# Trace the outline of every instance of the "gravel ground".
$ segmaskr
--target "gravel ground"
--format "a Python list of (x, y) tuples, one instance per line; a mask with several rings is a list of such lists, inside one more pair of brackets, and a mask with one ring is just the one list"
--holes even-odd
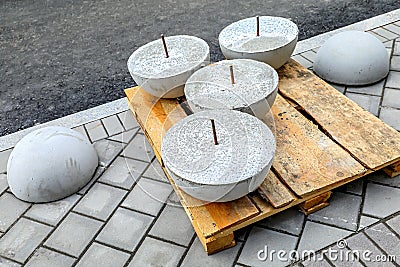
[(162, 32), (167, 35), (184, 34), (194, 35), (206, 40), (211, 48), (213, 62), (223, 58), (218, 46), (217, 36), (221, 29), (232, 22), (246, 17), (258, 15), (271, 15), (291, 18), (300, 28), (300, 40), (400, 8), (400, 1), (396, 0), (262, 0), (239, 1), (235, 0), (206, 0), (201, 2), (193, 0), (140, 1), (122, 0), (118, 1), (106, 0), (99, 1), (91, 0), (82, 1), (74, 0), (0, 0), (0, 113), (0, 136), (102, 104), (123, 97), (123, 89), (135, 85), (127, 70), (126, 62), (130, 54), (140, 46), (159, 37)]

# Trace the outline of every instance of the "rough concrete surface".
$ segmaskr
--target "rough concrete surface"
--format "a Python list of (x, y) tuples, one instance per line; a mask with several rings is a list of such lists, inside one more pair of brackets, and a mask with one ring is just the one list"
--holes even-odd
[(380, 14), (400, 8), (400, 0), (288, 0), (278, 1), (268, 0), (262, 1), (214, 0), (196, 1), (192, 0), (142, 1), (123, 0), (119, 1), (104, 0), (100, 1), (56, 0), (51, 1), (39, 0), (2, 0), (0, 6), (0, 136), (25, 128), (111, 101), (124, 96), (123, 89), (134, 84), (127, 71), (126, 63), (130, 54), (140, 46), (159, 37), (162, 32), (167, 35), (184, 34), (194, 35), (206, 40), (211, 48), (211, 60), (216, 61), (223, 58), (218, 46), (218, 33), (227, 25), (237, 20), (254, 15), (271, 15), (291, 18), (300, 28), (300, 40)]

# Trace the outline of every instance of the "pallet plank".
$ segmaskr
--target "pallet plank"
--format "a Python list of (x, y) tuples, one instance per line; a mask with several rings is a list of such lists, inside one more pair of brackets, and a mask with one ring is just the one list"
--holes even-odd
[(293, 60), (288, 60), (290, 61), (278, 70), (280, 79), (279, 86), (279, 91), (284, 97), (289, 99), (297, 104), (319, 124), (331, 137), (348, 151), (361, 162), (370, 169), (377, 170), (400, 160), (400, 135), (397, 131), (386, 124), (367, 111), (363, 109), (322, 80)]
[(295, 196), (291, 192), (290, 190), (286, 188), (271, 170), (268, 175), (259, 188), (258, 192), (269, 201), (274, 208), (279, 208), (289, 204), (290, 203), (295, 200)]
[(129, 107), (136, 118), (153, 149), (158, 160), (162, 163), (161, 154), (161, 146), (162, 138), (171, 126), (187, 116), (180, 104), (176, 99), (163, 99), (163, 101), (158, 101), (158, 98), (149, 94), (138, 87), (134, 88), (129, 88), (124, 91), (127, 96)]
[(277, 148), (273, 164), (273, 168), (283, 181), (294, 191), (296, 195), (302, 197), (344, 181), (352, 177), (366, 172), (367, 170), (346, 151), (319, 130), (317, 125), (315, 125), (306, 118), (287, 102), (278, 94), (275, 102), (271, 109), (273, 114), (276, 128), (276, 134)]

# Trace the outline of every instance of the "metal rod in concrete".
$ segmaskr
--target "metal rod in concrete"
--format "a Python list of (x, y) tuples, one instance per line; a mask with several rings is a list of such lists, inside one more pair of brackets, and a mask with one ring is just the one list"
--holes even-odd
[(164, 51), (165, 51), (166, 57), (167, 59), (169, 56), (168, 51), (165, 40), (164, 34), (161, 34), (161, 38), (163, 43)]
[(229, 66), (230, 70), (231, 83), (234, 84), (235, 84), (235, 78), (234, 77), (233, 66), (231, 65)]
[(216, 132), (214, 119), (210, 119), (213, 133), (214, 143), (216, 145), (218, 145), (218, 142)]

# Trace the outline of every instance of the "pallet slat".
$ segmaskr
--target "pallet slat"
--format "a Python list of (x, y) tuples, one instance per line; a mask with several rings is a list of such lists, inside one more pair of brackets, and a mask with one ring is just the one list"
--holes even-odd
[(287, 205), (297, 198), (292, 194), (290, 190), (285, 187), (271, 170), (268, 175), (259, 188), (258, 191), (263, 197), (265, 197), (274, 208), (279, 208)]
[(396, 162), (400, 160), (400, 136), (398, 132), (383, 122), (367, 111), (363, 109), (336, 90), (332, 90), (331, 86), (322, 80), (293, 60), (289, 60), (278, 72), (280, 77), (279, 88), (281, 94), (290, 99), (297, 104), (308, 114), (337, 142), (352, 154), (356, 158), (366, 166), (371, 169), (376, 170)]
[(347, 152), (318, 129), (319, 128), (306, 118), (287, 102), (278, 94), (277, 98), (271, 109), (275, 120), (277, 148), (273, 164), (273, 167), (283, 181), (299, 196), (303, 197), (330, 186), (366, 172), (366, 169)]

